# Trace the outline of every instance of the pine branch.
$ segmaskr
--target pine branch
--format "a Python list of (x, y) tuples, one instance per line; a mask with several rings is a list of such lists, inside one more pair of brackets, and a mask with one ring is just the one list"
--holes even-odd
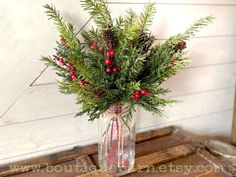
[(113, 26), (112, 21), (112, 19), (109, 11), (108, 8), (105, 3), (104, 0), (81, 0), (83, 8), (88, 11), (92, 18), (94, 20), (98, 27), (103, 28), (107, 28)]
[(171, 47), (174, 47), (177, 43), (181, 41), (185, 41), (194, 36), (196, 33), (197, 32), (203, 27), (208, 25), (208, 24), (213, 22), (213, 18), (214, 20), (215, 18), (216, 17), (208, 16), (204, 18), (201, 18), (194, 23), (190, 28), (183, 33), (179, 34), (168, 39), (163, 45), (167, 45)]
[(129, 69), (127, 74), (130, 79), (133, 79), (137, 77), (140, 73), (143, 68), (146, 57), (147, 56), (138, 56), (132, 64), (130, 68), (131, 69)]
[(68, 72), (68, 71), (59, 65), (50, 57), (41, 57), (41, 60), (48, 66), (50, 66), (54, 68), (54, 70), (59, 71), (57, 72), (63, 73)]
[(201, 18), (197, 21), (187, 30), (182, 35), (182, 41), (184, 41), (190, 38), (191, 37), (193, 37), (196, 33), (197, 32), (203, 27), (209, 25), (207, 24), (212, 23), (215, 18), (216, 17), (210, 16), (208, 16), (204, 18)]
[(59, 12), (60, 11), (57, 11), (55, 7), (51, 5), (51, 6), (47, 4), (43, 6), (46, 10), (45, 12), (49, 18), (53, 20), (62, 37), (65, 38), (71, 48), (76, 47), (78, 46), (79, 48), (79, 43), (77, 38), (74, 32), (74, 28), (72, 24), (66, 24), (63, 20)]
[(139, 18), (139, 23), (140, 31), (142, 31), (148, 29), (148, 28), (152, 23), (153, 17), (156, 12), (156, 8), (154, 3), (150, 3), (146, 5), (145, 6), (144, 10), (141, 14)]

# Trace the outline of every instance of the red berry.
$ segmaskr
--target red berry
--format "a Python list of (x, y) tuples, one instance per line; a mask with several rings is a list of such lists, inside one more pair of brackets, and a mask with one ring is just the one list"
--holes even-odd
[(104, 49), (103, 47), (100, 47), (99, 50), (100, 51), (102, 52)]
[(114, 50), (111, 50), (110, 53), (111, 57), (114, 57), (115, 53)]
[(82, 84), (85, 82), (82, 80), (79, 81), (81, 85)]
[(75, 75), (71, 75), (72, 80), (75, 80), (76, 78), (76, 76)]
[(117, 72), (117, 68), (113, 68), (113, 72)]
[(107, 59), (105, 62), (106, 65), (111, 65), (112, 61), (113, 60)]
[(132, 97), (134, 101), (138, 101), (139, 99), (139, 95), (138, 97), (135, 93), (131, 95), (133, 96)]
[(75, 70), (75, 67), (73, 66), (68, 66), (68, 70), (73, 71)]
[(97, 44), (94, 40), (91, 45), (91, 46), (95, 48), (97, 45)]
[(62, 60), (60, 59), (62, 58), (58, 57), (57, 56), (56, 61), (60, 62)]
[(140, 96), (140, 92), (138, 91), (139, 90), (135, 91), (135, 96), (139, 97)]
[(107, 57), (110, 57), (111, 55), (112, 54), (108, 51), (106, 54)]
[(72, 76), (75, 76), (75, 72), (70, 72), (71, 77)]
[(146, 89), (142, 89), (141, 94), (144, 96), (149, 94), (149, 91)]
[(111, 68), (107, 68), (106, 71), (108, 73), (112, 72), (111, 71)]

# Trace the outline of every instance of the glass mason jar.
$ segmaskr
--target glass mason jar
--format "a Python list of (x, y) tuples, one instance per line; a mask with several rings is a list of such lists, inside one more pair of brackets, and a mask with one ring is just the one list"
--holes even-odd
[(100, 169), (113, 175), (117, 176), (125, 174), (132, 170), (134, 165), (135, 159), (135, 122), (134, 118), (127, 119), (123, 116), (126, 110), (124, 104), (117, 104), (112, 106), (100, 117), (99, 122), (99, 132), (98, 153), (99, 163)]

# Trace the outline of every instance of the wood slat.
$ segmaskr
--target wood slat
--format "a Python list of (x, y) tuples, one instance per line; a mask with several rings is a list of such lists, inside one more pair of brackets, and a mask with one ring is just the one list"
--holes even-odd
[[(135, 149), (135, 158), (137, 158), (141, 157), (145, 155), (152, 154), (152, 153), (162, 151), (168, 148), (178, 146), (187, 142), (180, 139), (178, 138), (180, 137), (175, 134), (172, 135), (166, 136), (160, 138), (152, 139), (148, 141), (141, 142), (136, 144)], [(91, 156), (91, 158), (94, 163), (97, 167), (99, 166), (98, 159), (98, 154), (95, 154)]]
[[(164, 164), (156, 165), (153, 169), (153, 166), (150, 167), (146, 169), (138, 171), (137, 173), (125, 175), (125, 177), (157, 177), (155, 176), (162, 177), (184, 177), (188, 176), (191, 177), (202, 176), (200, 175), (206, 176), (207, 174), (212, 175), (214, 175), (222, 177), (228, 177), (232, 176), (219, 169), (223, 166), (223, 163), (216, 164), (214, 163), (218, 160), (215, 158), (210, 154), (207, 155), (209, 156), (203, 156), (199, 153), (198, 152), (189, 155), (185, 157), (176, 159), (165, 163)], [(207, 152), (204, 150), (198, 150), (202, 152)], [(214, 173), (214, 172), (218, 172), (219, 173)]]
[(156, 138), (158, 138), (166, 136), (173, 134), (176, 130), (174, 127), (170, 127), (166, 128), (161, 128), (157, 130), (151, 130), (141, 133), (137, 134), (136, 137), (136, 143), (138, 143), (142, 142)]
[[(135, 159), (135, 165), (133, 171), (132, 169), (132, 173), (150, 167), (150, 166), (164, 163), (178, 158), (187, 156), (194, 153), (195, 152), (195, 148), (192, 146), (188, 144), (184, 144), (177, 146), (168, 148), (164, 150), (160, 151), (150, 154), (139, 157)], [(93, 172), (83, 175), (80, 176), (82, 177), (92, 175), (97, 172)]]
[[(62, 152), (44, 156), (28, 160), (23, 161), (16, 163), (13, 164), (15, 165), (34, 165), (41, 168), (46, 166), (44, 165), (53, 165), (72, 160), (77, 157), (79, 156), (96, 154), (97, 152), (97, 144), (87, 145), (89, 146), (79, 147), (74, 147), (74, 149)], [(167, 128), (163, 128), (155, 130), (145, 132), (137, 134), (136, 141), (136, 143), (138, 143), (156, 138), (158, 138), (170, 135), (175, 132), (175, 128), (171, 127), (165, 127)], [(0, 168), (0, 176), (14, 174), (22, 172), (22, 169), (15, 170), (13, 173), (11, 169), (10, 168), (11, 163), (10, 165)]]
[(96, 170), (98, 171), (88, 173), (83, 175), (77, 176), (78, 177), (115, 177), (111, 175), (99, 170)]
[(192, 146), (188, 144), (184, 144), (178, 146), (172, 147), (162, 151), (150, 154), (140, 157), (136, 159), (136, 163), (134, 169), (134, 171), (137, 171), (146, 168), (149, 166), (164, 163), (178, 158), (187, 156), (196, 152), (195, 148)]
[(212, 172), (208, 172), (208, 173), (201, 174), (196, 176), (197, 177), (228, 177), (226, 176), (231, 177), (223, 173)]

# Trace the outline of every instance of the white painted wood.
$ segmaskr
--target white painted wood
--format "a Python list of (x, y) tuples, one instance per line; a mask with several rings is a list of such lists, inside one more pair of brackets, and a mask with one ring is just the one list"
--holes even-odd
[[(87, 122), (87, 120), (83, 118), (79, 119), (75, 119), (70, 116), (66, 116), (55, 119), (43, 120), (35, 122), (30, 122), (22, 124), (15, 125), (3, 127), (0, 128), (1, 135), (3, 134), (9, 136), (0, 136), (0, 140), (1, 144), (0, 149), (0, 165), (11, 162), (46, 154), (56, 152), (63, 150), (72, 148), (77, 145), (83, 145), (92, 143), (97, 141), (97, 124), (96, 120), (93, 124)], [(176, 121), (167, 121), (163, 122), (163, 119), (155, 118), (155, 124), (151, 123), (145, 127), (140, 127), (140, 124), (137, 125), (137, 130), (138, 132), (166, 126), (171, 125), (175, 125), (181, 128), (194, 134), (199, 135), (209, 134), (218, 130), (218, 131), (230, 128), (232, 119), (232, 109), (227, 111), (221, 112), (204, 116), (197, 117), (189, 119), (185, 119)], [(137, 122), (143, 122), (138, 118)], [(205, 120), (208, 120), (207, 124)]]
[(218, 65), (230, 62), (236, 61), (236, 52), (235, 54), (236, 48), (236, 36), (224, 36), (226, 37), (221, 37), (201, 38), (196, 38), (192, 39), (187, 43), (188, 47), (187, 50), (192, 61), (192, 62), (189, 67), (197, 67), (209, 65)]
[[(188, 47), (189, 55), (192, 61), (192, 63), (188, 66), (191, 67), (196, 67), (212, 65), (219, 65), (221, 64), (235, 62), (236, 60), (236, 36), (232, 37), (224, 37), (202, 38), (197, 38), (193, 39), (189, 42)], [(38, 85), (51, 83), (55, 83), (56, 79), (60, 79), (50, 67), (35, 81), (34, 85)], [(186, 76), (184, 76), (184, 79), (186, 79)]]
[(115, 3), (128, 3), (132, 4), (139, 3), (148, 3), (150, 2), (160, 4), (189, 4), (210, 5), (208, 4), (215, 5), (235, 5), (236, 3), (236, 1), (234, 0), (134, 0), (136, 1), (130, 0), (109, 0), (106, 2)]
[(33, 86), (43, 85), (48, 84), (53, 84), (57, 83), (57, 80), (59, 80), (60, 82), (61, 78), (62, 77), (60, 77), (56, 74), (55, 70), (54, 70), (50, 67), (49, 66), (38, 79), (34, 82)]
[(180, 72), (175, 76), (163, 83), (163, 86), (172, 89), (172, 93), (169, 93), (170, 96), (174, 95), (184, 95), (193, 93), (198, 92), (203, 92), (209, 90), (223, 88), (229, 87), (233, 87), (234, 85), (236, 74), (236, 63), (231, 63), (233, 64), (227, 64), (217, 65), (206, 67), (188, 68), (183, 71)]
[[(202, 116), (216, 112), (224, 111), (225, 110), (232, 109), (233, 105), (233, 99), (234, 89), (232, 88), (228, 88), (230, 89), (225, 89), (214, 91), (188, 95), (186, 96), (174, 97), (174, 99), (181, 101), (181, 103), (175, 104), (172, 106), (167, 107), (165, 110), (165, 114), (164, 116), (160, 118), (159, 123), (165, 122), (168, 121), (173, 122), (182, 119), (194, 118), (195, 117)], [(142, 120), (142, 117), (145, 117), (145, 121), (141, 121), (140, 121), (136, 123), (140, 126), (138, 127), (145, 127), (149, 125), (155, 124), (155, 118), (159, 116), (157, 116), (152, 114), (153, 113), (148, 112), (143, 109), (139, 109), (138, 116), (140, 120)]]
[(83, 11), (79, 1), (75, 0), (71, 1), (63, 1), (59, 2), (51, 0), (35, 1), (23, 0), (19, 3), (15, 4), (15, 1), (2, 0), (0, 6), (0, 19), (1, 17), (0, 30), (1, 41), (0, 48), (0, 60), (1, 64), (0, 69), (0, 118), (29, 86), (37, 77), (44, 68), (43, 63), (39, 61), (40, 55), (48, 55), (53, 53), (53, 48), (56, 44), (55, 41), (58, 35), (52, 21), (48, 21), (44, 11), (43, 5), (46, 3), (57, 3), (57, 7), (60, 8), (63, 15), (67, 20), (75, 23), (77, 27), (83, 26), (89, 18), (87, 13), (80, 14), (80, 18), (77, 19), (78, 11)]
[(78, 111), (78, 107), (75, 103), (76, 96), (72, 95), (67, 95), (59, 93), (58, 89), (56, 85), (49, 85), (47, 86), (32, 87), (28, 89), (27, 89), (23, 95), (21, 97), (6, 114), (5, 114), (0, 122), (0, 126), (8, 124), (13, 124), (19, 122), (29, 121), (33, 121), (39, 119), (45, 119), (50, 117), (54, 117), (75, 113)]
[[(70, 115), (79, 111), (74, 103), (75, 97), (61, 94), (57, 91), (56, 85), (49, 85), (47, 86), (43, 86), (33, 87), (29, 89), (25, 93), (14, 105), (5, 115), (0, 122), (0, 126), (7, 126), (13, 124), (26, 122), (33, 121), (40, 119), (48, 119), (52, 118), (56, 121), (58, 116), (66, 115)], [(193, 117), (226, 110), (227, 109), (232, 109), (233, 105), (233, 88), (227, 88), (214, 91), (205, 92), (183, 96), (175, 97), (173, 98), (183, 102), (174, 105), (165, 109), (166, 113), (165, 117), (169, 117), (172, 120), (177, 120), (183, 118), (189, 118)], [(146, 120), (140, 122), (141, 127), (146, 126), (146, 124), (150, 124), (150, 121), (154, 120), (152, 114), (140, 109), (137, 116), (141, 117), (145, 114)], [(166, 118), (162, 118), (164, 122)]]
[[(37, 61), (31, 61), (33, 62), (27, 61), (29, 62), (24, 62), (5, 65), (0, 66), (0, 82), (1, 80), (0, 89), (0, 119), (2, 116), (10, 107), (24, 91), (27, 87), (29, 87), (32, 82), (40, 73), (42, 71), (44, 67), (41, 62)], [(36, 71), (32, 73), (33, 69), (34, 70)]]

